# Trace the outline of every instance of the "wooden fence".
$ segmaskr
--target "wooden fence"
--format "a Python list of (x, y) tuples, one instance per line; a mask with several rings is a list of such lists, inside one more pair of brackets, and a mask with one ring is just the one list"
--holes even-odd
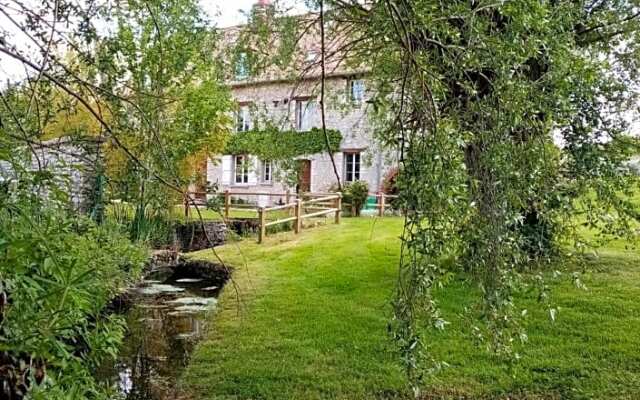
[(376, 208), (378, 209), (378, 216), (382, 218), (385, 214), (386, 209), (390, 206), (389, 202), (386, 200), (391, 199), (396, 199), (399, 197), (396, 195), (390, 195), (386, 194), (383, 192), (379, 192), (375, 194), (370, 194), (371, 196), (375, 196), (377, 200)]
[(282, 193), (264, 192), (254, 192), (238, 191), (236, 192), (227, 190), (223, 192), (224, 197), (223, 210), (225, 219), (229, 219), (230, 211), (235, 210), (257, 210), (260, 208), (252, 204), (232, 204), (232, 196), (242, 196), (246, 197), (253, 196), (260, 196), (283, 199), (284, 205), (291, 204), (293, 200), (297, 199), (297, 194), (287, 191)]
[[(267, 227), (294, 221), (294, 231), (297, 235), (301, 231), (304, 219), (323, 216), (330, 214), (334, 214), (335, 223), (339, 224), (341, 219), (342, 197), (341, 192), (327, 196), (314, 198), (307, 200), (296, 199), (295, 202), (283, 205), (271, 207), (262, 207), (258, 208), (259, 228), (258, 243), (262, 243), (266, 237)], [(284, 210), (294, 210), (294, 216), (287, 217), (267, 222), (267, 217), (270, 212), (282, 211)], [(318, 210), (313, 212), (305, 214), (307, 210)]]
[[(335, 223), (340, 224), (343, 202), (341, 193), (305, 193), (299, 194), (288, 191), (284, 192), (263, 192), (233, 191), (227, 190), (219, 194), (224, 197), (223, 202), (223, 213), (226, 221), (230, 218), (231, 211), (252, 211), (256, 213), (259, 223), (258, 243), (262, 243), (266, 235), (268, 227), (283, 224), (289, 222), (294, 222), (294, 230), (296, 234), (301, 231), (303, 220), (326, 215), (334, 214)], [(259, 207), (254, 202), (240, 203), (234, 203), (232, 200), (234, 196), (243, 197), (259, 197), (278, 198), (282, 204), (269, 207)], [(395, 195), (389, 195), (382, 192), (368, 195), (376, 198), (376, 205), (378, 216), (383, 217), (390, 206), (390, 200), (399, 198)], [(271, 220), (267, 218), (279, 212), (283, 218)], [(281, 213), (288, 210), (288, 213)]]

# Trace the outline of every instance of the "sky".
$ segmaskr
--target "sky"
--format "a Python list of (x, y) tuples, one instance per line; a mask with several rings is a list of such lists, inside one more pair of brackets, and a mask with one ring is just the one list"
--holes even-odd
[[(245, 22), (246, 18), (242, 11), (248, 12), (258, 0), (199, 0), (200, 5), (209, 17), (210, 21), (218, 27), (226, 27), (240, 24)], [(0, 54), (0, 87), (5, 87), (7, 80), (15, 81), (23, 78), (25, 74), (23, 66), (7, 56)], [(14, 34), (13, 39), (20, 48), (22, 43), (28, 42), (28, 40), (17, 33), (15, 29), (11, 29), (12, 24), (4, 16), (0, 15), (0, 27), (8, 30)], [(304, 7), (301, 5), (302, 1), (288, 0), (280, 0), (279, 3), (288, 8), (291, 8), (291, 12), (300, 13), (304, 11)], [(26, 48), (25, 52), (30, 52)]]
[[(253, 5), (258, 1), (256, 0), (199, 0), (200, 4), (203, 9), (211, 18), (218, 27), (226, 27), (240, 24), (244, 22), (245, 18), (241, 11), (249, 11)], [(279, 0), (278, 3), (286, 9), (290, 9), (291, 12), (297, 13), (301, 13), (305, 11), (304, 2), (300, 0)]]
[[(241, 11), (249, 11), (256, 0), (199, 0), (201, 6), (207, 13), (218, 27), (226, 27), (240, 24), (245, 21), (245, 19)], [(293, 1), (284, 1), (283, 3), (288, 6), (293, 4)]]

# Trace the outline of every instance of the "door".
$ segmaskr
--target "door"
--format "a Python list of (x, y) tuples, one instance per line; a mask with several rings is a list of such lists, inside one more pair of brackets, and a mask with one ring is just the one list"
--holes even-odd
[(310, 192), (311, 186), (310, 188), (311, 180), (311, 160), (299, 160), (298, 181), (297, 192), (299, 193)]

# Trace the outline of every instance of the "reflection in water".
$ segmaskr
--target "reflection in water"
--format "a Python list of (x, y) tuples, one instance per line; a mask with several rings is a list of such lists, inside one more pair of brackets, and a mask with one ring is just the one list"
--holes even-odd
[(131, 308), (123, 311), (126, 319), (128, 330), (116, 361), (99, 369), (99, 376), (111, 382), (117, 390), (121, 398), (129, 400), (163, 400), (174, 399), (176, 378), (188, 362), (189, 356), (196, 342), (201, 336), (204, 327), (206, 311), (213, 309), (219, 290), (211, 281), (192, 278), (172, 279), (170, 270), (162, 270), (152, 274), (144, 284), (131, 290), (132, 298)]

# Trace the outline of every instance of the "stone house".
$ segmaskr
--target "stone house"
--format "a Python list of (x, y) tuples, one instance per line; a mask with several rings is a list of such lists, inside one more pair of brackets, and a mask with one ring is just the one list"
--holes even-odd
[[(311, 29), (302, 37), (292, 71), (271, 70), (258, 76), (249, 76), (244, 68), (242, 53), (230, 70), (234, 71), (228, 82), (233, 97), (237, 103), (237, 112), (234, 116), (236, 132), (259, 129), (267, 123), (280, 129), (302, 131), (321, 127), (320, 92), (321, 72), (319, 68), (320, 48), (319, 33)], [(367, 181), (371, 193), (379, 191), (389, 166), (388, 157), (375, 143), (368, 111), (370, 93), (367, 86), (367, 69), (344, 68), (334, 61), (327, 61), (325, 85), (325, 112), (327, 129), (336, 129), (343, 135), (339, 151), (333, 155), (341, 182)], [(283, 178), (276, 163), (248, 154), (223, 154), (208, 160), (206, 177), (209, 183), (218, 184), (218, 189), (240, 192), (282, 193), (286, 191), (319, 193), (329, 191), (336, 186), (336, 176), (328, 153), (319, 153), (297, 157), (298, 169), (296, 182)], [(276, 197), (258, 196), (255, 200), (260, 207), (284, 200)], [(231, 27), (223, 32), (227, 41), (234, 42), (241, 27)], [(253, 7), (269, 7), (265, 0)], [(327, 48), (337, 45), (330, 40)]]

